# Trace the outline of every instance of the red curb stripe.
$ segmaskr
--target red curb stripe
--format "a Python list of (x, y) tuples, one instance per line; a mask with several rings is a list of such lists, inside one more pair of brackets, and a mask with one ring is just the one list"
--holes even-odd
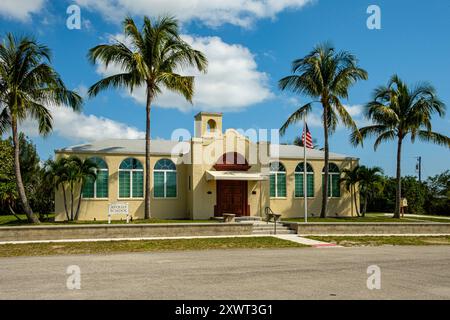
[(314, 247), (333, 247), (338, 245), (331, 243), (327, 243), (325, 244), (318, 244), (312, 246)]

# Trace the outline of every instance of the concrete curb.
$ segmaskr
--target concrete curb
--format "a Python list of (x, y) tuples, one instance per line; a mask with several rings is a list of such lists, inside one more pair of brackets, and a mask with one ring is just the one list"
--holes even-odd
[(160, 240), (168, 240), (191, 239), (203, 239), (226, 238), (241, 238), (264, 237), (272, 237), (272, 235), (223, 235), (219, 236), (191, 236), (169, 237), (151, 237), (129, 238), (107, 238), (85, 239), (69, 239), (47, 240), (19, 241), (1, 241), (0, 245), (11, 244), (28, 244), (51, 243), (58, 243), (95, 242), (123, 241), (137, 241)]
[(357, 235), (370, 235), (374, 234), (385, 235), (400, 235), (405, 234), (409, 235), (426, 234), (450, 234), (450, 223), (423, 223), (419, 222), (409, 223), (394, 223), (388, 222), (372, 223), (347, 223), (343, 222), (335, 223), (330, 222), (316, 223), (301, 223), (295, 222), (288, 224), (291, 229), (297, 231), (297, 234), (304, 235), (348, 235), (352, 234)]
[(340, 234), (342, 233), (334, 234), (325, 234), (322, 233), (318, 234), (304, 234), (298, 235), (302, 237), (315, 236), (324, 236), (349, 237), (359, 237), (363, 236), (382, 237), (403, 237), (412, 236), (416, 237), (429, 236), (427, 237), (433, 236), (431, 237), (438, 236), (450, 236), (450, 233), (438, 234), (439, 233), (419, 234), (416, 233), (412, 234)]
[(74, 239), (111, 239), (115, 238), (124, 239), (134, 238), (173, 237), (208, 236), (251, 235), (253, 230), (253, 223), (239, 222), (241, 223), (212, 223), (152, 224), (123, 224), (117, 225), (113, 224), (89, 225), (68, 225), (58, 226), (50, 225), (7, 227), (0, 227), (0, 241), (6, 242), (15, 241), (67, 240)]

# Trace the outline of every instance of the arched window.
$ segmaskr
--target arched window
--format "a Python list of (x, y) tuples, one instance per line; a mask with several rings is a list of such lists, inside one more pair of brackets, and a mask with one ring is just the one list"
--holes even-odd
[[(340, 197), (340, 171), (338, 166), (334, 163), (329, 163), (329, 167), (328, 186), (328, 197)], [(324, 183), (324, 175), (325, 167), (322, 172), (322, 183)]]
[(121, 162), (119, 169), (119, 198), (143, 198), (143, 185), (144, 181), (143, 174), (143, 167), (140, 161), (134, 158), (127, 158)]
[(286, 197), (286, 170), (283, 164), (279, 162), (274, 162), (270, 164), (270, 197), (275, 198), (282, 198)]
[[(298, 164), (295, 170), (295, 197), (304, 197), (304, 164), (303, 162)], [(312, 167), (308, 162), (306, 167), (307, 173), (307, 181), (306, 179), (307, 187), (307, 197), (314, 197), (314, 172)]]
[(177, 195), (177, 178), (176, 167), (174, 163), (169, 159), (161, 159), (156, 162), (154, 169), (154, 180), (153, 178), (154, 186), (154, 198), (175, 198)]
[(215, 132), (216, 130), (216, 122), (212, 119), (211, 119), (207, 121), (207, 131), (210, 132)]
[(96, 179), (89, 177), (86, 180), (83, 185), (82, 193), (82, 197), (87, 199), (91, 198), (108, 198), (108, 179), (109, 175), (108, 168), (106, 163), (103, 159), (96, 157), (88, 159), (93, 162), (97, 165), (97, 168), (94, 170), (96, 174)]

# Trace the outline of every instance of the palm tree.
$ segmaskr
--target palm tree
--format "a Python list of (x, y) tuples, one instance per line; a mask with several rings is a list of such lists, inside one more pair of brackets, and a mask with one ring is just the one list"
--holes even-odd
[(81, 110), (82, 100), (80, 96), (74, 92), (67, 89), (64, 83), (56, 71), (50, 66), (51, 56), (49, 48), (36, 42), (34, 39), (26, 37), (17, 38), (9, 33), (0, 45), (0, 135), (11, 129), (14, 148), (14, 161), (16, 182), (19, 196), (28, 221), (34, 223), (39, 223), (39, 219), (33, 212), (29, 204), (22, 179), (20, 163), (19, 124), (28, 118), (36, 119), (38, 123), (38, 130), (41, 135), (48, 135), (52, 130), (52, 117), (48, 106), (53, 105), (57, 106), (66, 105), (75, 110)]
[[(340, 101), (341, 98), (348, 99), (348, 89), (359, 80), (368, 78), (367, 72), (358, 67), (356, 57), (346, 51), (336, 52), (334, 48), (328, 44), (322, 44), (315, 47), (306, 57), (294, 60), (292, 64), (292, 75), (282, 78), (279, 82), (279, 86), (281, 90), (289, 89), (295, 93), (304, 94), (310, 97), (314, 100), (301, 107), (293, 113), (283, 125), (280, 130), (280, 134), (284, 135), (287, 128), (294, 123), (301, 120), (311, 112), (312, 106), (316, 103), (320, 103), (322, 107), (322, 114), (324, 133), (325, 171), (324, 173), (327, 178), (329, 170), (329, 145), (328, 141), (329, 135), (334, 132), (339, 118), (344, 125), (351, 128), (355, 131), (357, 130), (356, 125), (352, 118)], [(322, 194), (322, 205), (320, 217), (325, 219), (327, 210), (328, 179), (324, 179)]]
[(403, 140), (410, 134), (411, 140), (413, 144), (416, 138), (425, 142), (430, 142), (445, 146), (450, 147), (450, 138), (442, 134), (438, 133), (432, 131), (431, 118), (435, 112), (442, 117), (445, 115), (446, 106), (437, 96), (435, 89), (429, 84), (424, 83), (418, 84), (412, 89), (397, 76), (393, 74), (387, 86), (381, 86), (374, 90), (372, 101), (366, 105), (366, 115), (374, 124), (360, 129), (352, 134), (351, 140), (355, 145), (362, 144), (364, 138), (372, 136), (376, 137), (374, 144), (375, 151), (382, 142), (393, 140), (397, 141), (396, 200), (394, 218), (400, 218), (401, 184), (401, 156)]
[[(54, 183), (53, 184), (57, 191), (61, 186), (63, 193), (63, 199), (66, 216), (68, 221), (77, 220), (79, 213), (82, 195), (82, 188), (87, 179), (91, 179), (95, 180), (97, 176), (96, 171), (97, 167), (96, 163), (88, 159), (83, 160), (76, 156), (70, 156), (66, 158), (60, 158), (56, 161), (50, 160), (46, 162), (46, 168), (45, 175), (47, 180)], [(70, 213), (68, 209), (66, 193), (66, 189), (69, 189), (70, 207)], [(78, 194), (78, 201), (75, 209), (75, 197)], [(77, 185), (79, 189), (77, 193), (76, 189)]]
[(360, 194), (363, 199), (363, 207), (360, 214), (364, 217), (367, 211), (367, 204), (376, 194), (380, 193), (383, 189), (383, 178), (381, 175), (384, 171), (379, 167), (375, 167), (369, 168), (365, 166), (360, 166), (358, 174), (359, 174), (359, 184)]
[(60, 158), (56, 160), (50, 160), (52, 159), (47, 160), (44, 166), (44, 178), (49, 185), (52, 185), (55, 190), (59, 190), (61, 187), (63, 194), (63, 200), (66, 217), (68, 222), (70, 221), (70, 217), (67, 205), (67, 201), (65, 184), (67, 183), (68, 179), (65, 168), (65, 158)]
[(88, 56), (92, 63), (102, 62), (106, 67), (112, 63), (116, 64), (122, 68), (123, 72), (104, 78), (91, 86), (88, 93), (90, 97), (96, 96), (99, 92), (108, 88), (128, 88), (131, 92), (137, 87), (144, 86), (146, 90), (146, 142), (145, 153), (146, 157), (145, 168), (146, 175), (145, 182), (145, 218), (150, 219), (150, 119), (152, 102), (164, 88), (182, 95), (191, 103), (194, 92), (194, 76), (182, 76), (176, 72), (180, 68), (192, 66), (205, 73), (207, 66), (207, 58), (199, 51), (195, 50), (188, 44), (180, 38), (177, 20), (171, 17), (162, 17), (152, 23), (148, 17), (144, 17), (143, 29), (139, 31), (132, 18), (126, 18), (123, 22), (124, 33), (131, 45), (116, 40), (114, 44), (103, 44), (90, 49)]
[(356, 213), (358, 217), (360, 216), (357, 199), (356, 192), (356, 187), (360, 181), (360, 172), (361, 166), (358, 165), (351, 169), (346, 169), (342, 170), (343, 175), (341, 179), (340, 180), (341, 183), (344, 183), (346, 190), (350, 192), (351, 197), (354, 202), (356, 210)]

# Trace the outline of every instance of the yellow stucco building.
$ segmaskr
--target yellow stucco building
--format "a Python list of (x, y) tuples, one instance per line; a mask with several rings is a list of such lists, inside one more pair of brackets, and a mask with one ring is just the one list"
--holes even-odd
[[(163, 219), (207, 219), (221, 216), (225, 213), (232, 213), (238, 216), (263, 217), (267, 207), (285, 217), (304, 217), (303, 178), (303, 148), (293, 145), (281, 145), (250, 139), (247, 134), (234, 129), (227, 129), (224, 133), (222, 127), (222, 113), (201, 112), (195, 116), (195, 135), (188, 141), (151, 140), (151, 217)], [(56, 150), (56, 157), (76, 155), (82, 158), (92, 158), (98, 165), (96, 180), (87, 182), (83, 187), (79, 216), (79, 220), (108, 220), (108, 208), (110, 204), (127, 204), (129, 213), (133, 219), (142, 219), (144, 215), (144, 186), (145, 140), (132, 140), (110, 139)], [(356, 211), (351, 196), (339, 182), (341, 169), (354, 167), (359, 163), (357, 158), (338, 154), (330, 153), (330, 161), (329, 216), (347, 216), (354, 215)], [(307, 176), (308, 214), (316, 216), (320, 213), (322, 190), (324, 152), (316, 149), (307, 149)], [(63, 194), (60, 189), (55, 196), (56, 221), (66, 220), (63, 199)]]

